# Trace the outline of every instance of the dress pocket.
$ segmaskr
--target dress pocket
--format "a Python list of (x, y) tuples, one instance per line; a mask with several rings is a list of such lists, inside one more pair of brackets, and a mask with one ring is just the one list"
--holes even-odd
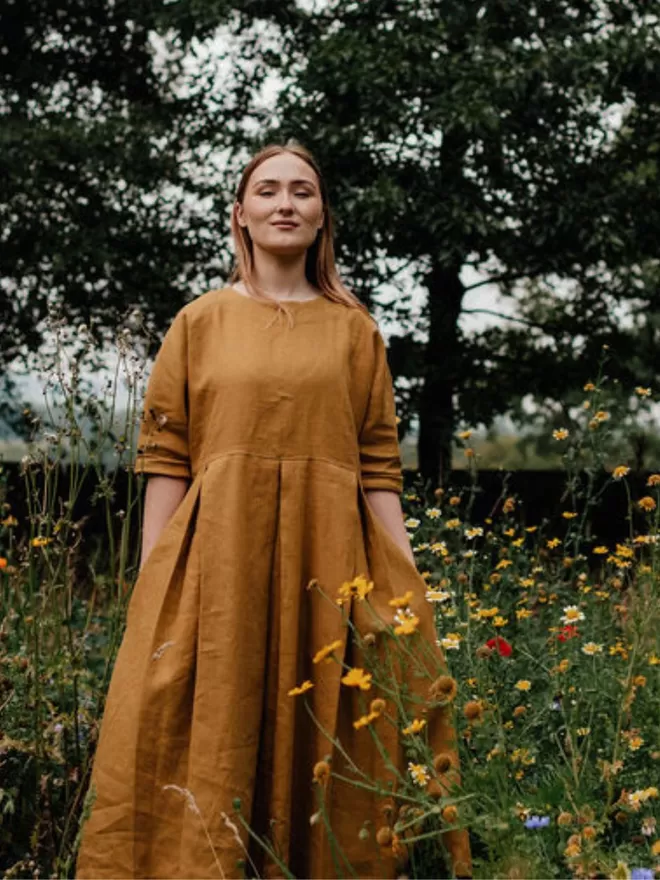
[(426, 592), (426, 583), (417, 569), (416, 564), (411, 561), (404, 551), (397, 543), (391, 535), (378, 516), (370, 506), (364, 489), (360, 480), (359, 482), (359, 490), (361, 495), (366, 518), (367, 517), (372, 534), (375, 535), (377, 543), (384, 548), (385, 554), (389, 557), (393, 557), (398, 559), (400, 564), (404, 565), (410, 573), (417, 577)]

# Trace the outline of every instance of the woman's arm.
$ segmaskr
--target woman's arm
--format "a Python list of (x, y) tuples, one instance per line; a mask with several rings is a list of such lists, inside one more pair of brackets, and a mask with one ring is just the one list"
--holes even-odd
[(416, 567), (416, 563), (410, 542), (403, 520), (403, 513), (399, 493), (389, 490), (365, 489), (365, 495), (370, 506), (381, 521), (393, 539)]
[(144, 565), (161, 532), (176, 510), (187, 492), (190, 480), (184, 478), (153, 475), (148, 478), (145, 495), (144, 518), (141, 554), (140, 571)]

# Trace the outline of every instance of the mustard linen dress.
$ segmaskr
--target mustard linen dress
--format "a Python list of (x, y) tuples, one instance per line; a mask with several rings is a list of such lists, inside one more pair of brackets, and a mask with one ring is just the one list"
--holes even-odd
[[(366, 503), (365, 489), (403, 489), (392, 383), (382, 336), (371, 316), (325, 298), (291, 303), (296, 326), (273, 320), (273, 309), (229, 287), (206, 293), (180, 310), (167, 333), (150, 376), (138, 444), (136, 471), (191, 479), (187, 494), (158, 539), (135, 584), (109, 690), (91, 780), (96, 799), (83, 831), (77, 878), (210, 878), (242, 876), (236, 860), (248, 858), (232, 827), (235, 797), (253, 828), (276, 839), (279, 854), (296, 877), (336, 877), (337, 873), (323, 823), (309, 823), (318, 806), (311, 772), (316, 762), (333, 753), (332, 770), (352, 775), (304, 707), (307, 699), (321, 727), (337, 738), (359, 767), (384, 779), (387, 774), (367, 729), (356, 730), (352, 723), (361, 713), (358, 691), (340, 684), (339, 663), (311, 663), (316, 650), (338, 638), (344, 647), (336, 653), (352, 666), (358, 659), (336, 606), (307, 585), (314, 577), (334, 601), (341, 584), (363, 573), (375, 582), (371, 603), (391, 619), (387, 600), (411, 589), (422, 632), (437, 653), (432, 612), (424, 597), (426, 583)], [(332, 778), (325, 793), (332, 829), (359, 877), (394, 877), (395, 859), (373, 841), (376, 829), (388, 822), (381, 798)], [(452, 724), (442, 710), (434, 710), (427, 729), (438, 750), (448, 751), (457, 766)], [(457, 874), (470, 874), (467, 832), (449, 831), (443, 836)], [(406, 765), (395, 730), (383, 720), (380, 734), (404, 772)], [(248, 852), (262, 876), (283, 876), (251, 843)], [(350, 611), (359, 629), (373, 628), (361, 602)], [(301, 698), (287, 693), (307, 678), (316, 685)], [(371, 821), (368, 841), (358, 835), (365, 819)]]

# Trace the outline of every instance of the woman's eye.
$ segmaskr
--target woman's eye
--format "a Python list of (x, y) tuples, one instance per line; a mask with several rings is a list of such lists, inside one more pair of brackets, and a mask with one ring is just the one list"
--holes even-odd
[(296, 192), (296, 196), (300, 197), (309, 198), (311, 194), (306, 191), (302, 191), (297, 193)]
[(268, 196), (273, 194), (273, 192), (269, 190), (267, 191), (263, 191), (263, 189), (260, 193), (260, 195), (264, 196), (262, 195)]

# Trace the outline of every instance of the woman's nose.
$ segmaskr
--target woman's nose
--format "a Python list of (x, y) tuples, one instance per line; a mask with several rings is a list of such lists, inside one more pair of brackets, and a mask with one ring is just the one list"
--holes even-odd
[(291, 197), (287, 190), (283, 190), (280, 194), (278, 201), (278, 210), (286, 212), (291, 211), (293, 207)]

